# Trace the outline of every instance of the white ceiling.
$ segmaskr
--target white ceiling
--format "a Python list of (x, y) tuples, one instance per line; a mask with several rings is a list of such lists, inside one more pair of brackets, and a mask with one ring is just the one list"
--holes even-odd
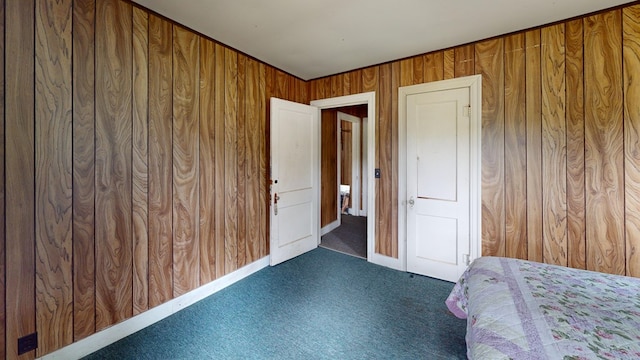
[(133, 0), (143, 6), (251, 56), (305, 80), (312, 79), (471, 42), (495, 36), (550, 23), (631, 2), (627, 0), (386, 0), (140, 0)]

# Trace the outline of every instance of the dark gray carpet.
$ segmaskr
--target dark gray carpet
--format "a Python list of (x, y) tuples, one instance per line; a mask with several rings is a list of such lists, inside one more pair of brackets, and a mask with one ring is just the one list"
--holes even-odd
[(341, 225), (337, 228), (321, 237), (321, 241), (320, 246), (329, 249), (365, 259), (367, 258), (367, 217), (362, 217), (343, 214), (341, 218)]
[(466, 359), (465, 336), (466, 322), (456, 318), (448, 312), (444, 302), (453, 285), (447, 282), (397, 271), (368, 263), (361, 259), (320, 248), (274, 267), (266, 268), (227, 288), (157, 323), (87, 357), (87, 359), (433, 359)]

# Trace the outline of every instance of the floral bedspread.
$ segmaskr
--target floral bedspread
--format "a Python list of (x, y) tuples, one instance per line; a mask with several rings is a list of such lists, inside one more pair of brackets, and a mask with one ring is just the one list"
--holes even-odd
[(446, 301), (448, 307), (458, 318), (467, 318), (467, 355), (471, 359), (640, 359), (640, 279), (593, 272), (514, 259), (491, 257), (481, 257), (474, 261), (457, 283)]

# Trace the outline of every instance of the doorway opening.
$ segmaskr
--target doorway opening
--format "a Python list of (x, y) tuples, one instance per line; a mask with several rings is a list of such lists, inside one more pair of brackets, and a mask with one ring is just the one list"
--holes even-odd
[(368, 109), (366, 104), (321, 110), (321, 212), (321, 240), (319, 246), (350, 255), (366, 259), (367, 255), (367, 191), (368, 185), (367, 176), (368, 150), (366, 146), (367, 130), (367, 115)]

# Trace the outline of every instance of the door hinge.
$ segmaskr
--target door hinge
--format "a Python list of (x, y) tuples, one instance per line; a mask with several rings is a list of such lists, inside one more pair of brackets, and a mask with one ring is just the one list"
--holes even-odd
[(470, 265), (470, 255), (468, 254), (463, 254), (463, 261), (466, 266)]
[(471, 105), (467, 105), (465, 108), (465, 116), (471, 117)]

